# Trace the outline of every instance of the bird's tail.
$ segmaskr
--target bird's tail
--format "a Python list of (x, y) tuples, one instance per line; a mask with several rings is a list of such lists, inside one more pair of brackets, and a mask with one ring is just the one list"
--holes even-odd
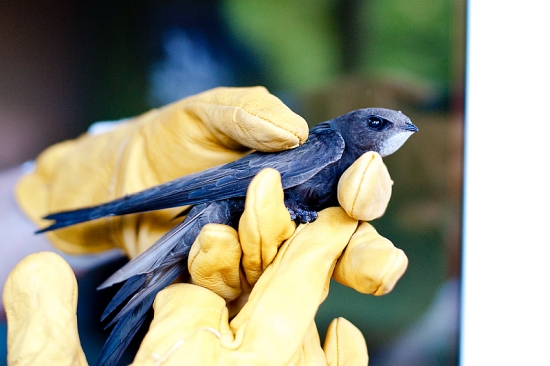
[(105, 310), (102, 316), (102, 322), (129, 298), (128, 302), (124, 305), (120, 312), (111, 320), (107, 327), (115, 325), (102, 350), (97, 365), (116, 365), (130, 342), (146, 319), (148, 311), (153, 303), (157, 293), (173, 282), (187, 267), (187, 259), (181, 257), (179, 261), (175, 261), (170, 264), (150, 273), (137, 275), (127, 280)]
[(128, 345), (147, 317), (147, 313), (153, 302), (157, 293), (173, 282), (187, 267), (187, 256), (191, 246), (202, 227), (201, 216), (208, 207), (207, 205), (199, 205), (192, 209), (186, 219), (171, 230), (152, 246), (124, 266), (107, 279), (98, 289), (106, 288), (118, 283), (125, 282), (108, 305), (103, 314), (101, 320), (103, 321), (120, 308), (119, 312), (112, 318), (106, 328), (114, 327), (103, 348), (97, 363), (99, 365), (116, 365)]
[(106, 327), (115, 325), (103, 348), (97, 365), (116, 365), (128, 345), (145, 320), (148, 312), (158, 292), (173, 282), (183, 272), (187, 269), (187, 258), (191, 247), (203, 226), (208, 223), (213, 223), (235, 225), (238, 218), (244, 207), (244, 200), (228, 200), (194, 206), (190, 211), (185, 220), (176, 226), (155, 244), (116, 272), (99, 287), (105, 288), (117, 283), (125, 282), (105, 310), (102, 316), (102, 321), (121, 308)]
[(39, 230), (35, 233), (42, 233), (93, 220), (109, 216), (116, 216), (157, 210), (174, 207), (200, 203), (199, 200), (192, 200), (186, 201), (184, 193), (170, 192), (164, 194), (160, 194), (164, 186), (157, 186), (98, 205), (72, 210), (63, 211), (46, 215), (43, 219), (56, 221), (49, 226)]
[(47, 220), (51, 220), (55, 222), (49, 226), (42, 229), (36, 231), (35, 233), (38, 234), (53, 230), (62, 228), (76, 224), (92, 220), (103, 217), (108, 215), (104, 214), (103, 206), (96, 206), (92, 207), (69, 211), (65, 211), (47, 215), (48, 216), (42, 217)]

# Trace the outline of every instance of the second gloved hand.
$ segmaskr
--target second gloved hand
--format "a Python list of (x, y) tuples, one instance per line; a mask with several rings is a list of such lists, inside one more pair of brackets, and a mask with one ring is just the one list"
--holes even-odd
[[(253, 289), (250, 299), (240, 313), (230, 323), (225, 300), (209, 290), (195, 285), (183, 284), (172, 285), (158, 294), (154, 305), (155, 313), (154, 319), (134, 361), (133, 365), (242, 365), (246, 364), (267, 365), (345, 365), (366, 364), (368, 359), (365, 342), (359, 331), (351, 324), (343, 319), (334, 320), (329, 329), (323, 350), (313, 320), (318, 305), (326, 293), (326, 283), (337, 259), (358, 224), (337, 207), (322, 212), (316, 223), (301, 228), (286, 242)], [(54, 253), (43, 252), (31, 255), (19, 263), (8, 278), (3, 296), (8, 318), (8, 364), (21, 366), (42, 364), (69, 365), (87, 365), (86, 359), (79, 343), (76, 315), (77, 292), (75, 276), (66, 262)]]

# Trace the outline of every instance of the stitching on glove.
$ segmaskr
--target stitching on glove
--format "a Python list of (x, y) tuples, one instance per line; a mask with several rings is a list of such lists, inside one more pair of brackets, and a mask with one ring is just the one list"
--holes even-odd
[(374, 159), (372, 157), (370, 161), (367, 165), (363, 171), (363, 173), (361, 176), (360, 183), (359, 181), (358, 189), (352, 203), (351, 212), (350, 216), (355, 219), (354, 215), (355, 211), (355, 206), (358, 198), (360, 194), (359, 195), (362, 185), (362, 184), (365, 178), (365, 173), (368, 169), (370, 165)]
[[(131, 139), (129, 135), (128, 137), (123, 140), (119, 145), (117, 153), (117, 157), (113, 171), (118, 172), (124, 171), (121, 169), (122, 163), (122, 159)], [(108, 192), (110, 199), (115, 199), (118, 192), (116, 192), (118, 183), (120, 185), (119, 178), (121, 174), (113, 174), (111, 177), (111, 181), (108, 188)]]
[(162, 356), (157, 353), (153, 352), (150, 356), (155, 360), (155, 364), (153, 365), (160, 365), (169, 359), (176, 350), (184, 344), (184, 340), (180, 340), (174, 344), (168, 351), (165, 355)]
[[(163, 355), (161, 355), (155, 352), (151, 353), (151, 356), (155, 361), (154, 365), (160, 365), (166, 362), (175, 352), (179, 348), (186, 342), (183, 339), (178, 341)], [(195, 330), (193, 334), (199, 331), (204, 330), (208, 331), (212, 333), (219, 339), (221, 338), (221, 333), (215, 329), (211, 327), (203, 327)]]
[[(376, 290), (371, 293), (376, 294), (385, 282), (386, 277), (390, 274), (390, 271), (388, 269), (385, 274), (382, 277), (378, 286), (377, 286)], [(385, 267), (387, 268), (389, 267), (390, 269), (395, 267), (396, 259), (397, 261), (398, 256), (397, 252), (395, 253), (394, 254), (391, 263), (391, 265)]]
[(264, 256), (263, 257), (264, 248), (264, 239), (262, 233), (263, 231), (261, 230), (260, 223), (260, 218), (258, 215), (259, 210), (262, 207), (258, 208), (257, 205), (258, 204), (257, 200), (254, 200), (254, 205), (253, 210), (255, 227), (256, 233), (258, 236), (259, 245), (258, 246), (258, 254), (257, 252), (259, 263), (259, 270), (261, 274), (265, 270), (264, 261), (263, 262)]
[(364, 179), (364, 175), (365, 174), (361, 175), (361, 179), (358, 186), (359, 188), (356, 193), (353, 200), (351, 210), (350, 216), (353, 218), (356, 218), (354, 217), (355, 211), (355, 207), (357, 200), (359, 196), (360, 186), (361, 188)]
[(219, 340), (221, 337), (221, 333), (219, 331), (212, 327), (202, 327), (204, 328), (199, 328), (194, 332), (197, 332), (201, 330), (204, 330), (212, 332)]

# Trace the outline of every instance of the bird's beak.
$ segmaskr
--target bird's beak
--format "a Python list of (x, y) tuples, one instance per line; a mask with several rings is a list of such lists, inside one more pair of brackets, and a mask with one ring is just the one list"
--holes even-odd
[(404, 129), (408, 131), (417, 132), (418, 132), (418, 128), (413, 124), (411, 122), (407, 122), (405, 125)]

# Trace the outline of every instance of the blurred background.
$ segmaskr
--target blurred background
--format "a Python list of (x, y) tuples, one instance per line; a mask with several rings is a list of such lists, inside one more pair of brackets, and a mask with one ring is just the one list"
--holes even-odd
[[(401, 110), (421, 129), (395, 154), (385, 159), (394, 183), (393, 196), (385, 216), (373, 222), (379, 232), (405, 251), (410, 261), (407, 272), (391, 293), (380, 298), (361, 294), (332, 282), (329, 297), (321, 306), (316, 322), (323, 336), (331, 319), (342, 315), (360, 328), (366, 338), (372, 365), (458, 365), (459, 301), (461, 222), (465, 0), (291, 0), (161, 1), (93, 1), (78, 2), (45, 0), (40, 2), (3, 0), (0, 4), (0, 170), (25, 162), (55, 142), (78, 136), (94, 121), (125, 118), (219, 85), (235, 86), (264, 85), (308, 121), (311, 126), (356, 108), (383, 107)], [(97, 321), (112, 293), (95, 293), (93, 289), (121, 263), (112, 263), (80, 281), (79, 327), (88, 362), (94, 364), (107, 334)], [(5, 361), (6, 325), (0, 324), (0, 364)]]

